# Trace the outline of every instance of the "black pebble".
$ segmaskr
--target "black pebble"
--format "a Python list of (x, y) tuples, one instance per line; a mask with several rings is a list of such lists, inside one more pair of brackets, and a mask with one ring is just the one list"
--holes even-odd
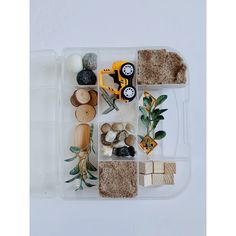
[(95, 85), (97, 81), (97, 78), (94, 72), (90, 70), (86, 69), (81, 71), (77, 74), (77, 83), (80, 85)]
[(113, 148), (113, 154), (117, 156), (134, 156), (135, 154), (135, 150), (133, 146), (128, 147), (124, 146), (125, 147), (117, 148)]

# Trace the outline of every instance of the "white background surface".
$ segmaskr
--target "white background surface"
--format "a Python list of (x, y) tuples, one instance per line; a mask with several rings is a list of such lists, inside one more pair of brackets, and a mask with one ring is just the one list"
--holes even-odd
[(66, 201), (58, 199), (49, 200), (31, 199), (31, 236), (50, 236), (85, 235), (110, 236), (122, 235), (137, 236), (205, 236), (205, 82), (205, 0), (180, 0), (176, 1), (170, 0), (124, 1), (126, 0), (114, 1), (102, 0), (98, 1), (64, 0), (31, 0), (31, 50), (54, 49), (59, 53), (64, 47), (123, 46), (159, 46), (163, 45), (175, 48), (182, 53), (188, 62), (191, 82), (190, 93), (190, 107), (192, 160), (192, 175), (190, 183), (185, 192), (173, 199), (169, 200), (137, 201)]

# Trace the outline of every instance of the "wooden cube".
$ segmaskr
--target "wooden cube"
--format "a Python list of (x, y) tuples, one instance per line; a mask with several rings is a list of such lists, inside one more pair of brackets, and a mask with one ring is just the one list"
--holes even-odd
[(176, 163), (165, 162), (164, 165), (164, 173), (167, 174), (176, 174)]
[(152, 175), (150, 174), (146, 175), (142, 174), (139, 174), (139, 185), (141, 185), (145, 187), (153, 185), (152, 184)]
[(141, 161), (143, 162), (139, 162), (139, 173), (144, 174), (149, 174), (153, 173), (153, 162), (151, 161)]
[(173, 185), (174, 183), (174, 175), (172, 174), (163, 174), (163, 180), (165, 185)]
[(153, 161), (153, 173), (162, 174), (164, 173), (164, 162), (158, 161)]
[(164, 175), (162, 174), (152, 174), (152, 184), (155, 185), (164, 185), (165, 184), (164, 179)]

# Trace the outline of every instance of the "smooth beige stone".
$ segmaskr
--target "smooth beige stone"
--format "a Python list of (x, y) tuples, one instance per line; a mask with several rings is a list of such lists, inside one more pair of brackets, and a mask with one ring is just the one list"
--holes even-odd
[(143, 161), (139, 162), (139, 173), (144, 174), (149, 174), (153, 173), (153, 162), (151, 161)]
[(150, 174), (146, 175), (142, 174), (139, 174), (139, 185), (144, 186), (145, 187), (153, 185), (152, 184), (152, 175)]
[(164, 175), (162, 174), (152, 174), (152, 184), (155, 185), (164, 185), (165, 184), (164, 179)]
[(167, 174), (176, 174), (176, 163), (165, 162), (164, 165), (164, 173)]
[(174, 183), (174, 175), (172, 174), (163, 174), (164, 182), (165, 185), (173, 185)]
[(159, 174), (163, 174), (164, 172), (164, 162), (158, 161), (153, 161), (153, 172)]

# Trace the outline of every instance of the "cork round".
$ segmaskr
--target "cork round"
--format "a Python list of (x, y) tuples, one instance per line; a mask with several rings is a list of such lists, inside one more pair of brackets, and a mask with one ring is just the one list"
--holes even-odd
[(82, 104), (80, 103), (79, 103), (75, 95), (75, 94), (77, 90), (76, 89), (70, 99), (71, 104), (76, 107), (77, 107)]
[(97, 92), (98, 91), (92, 90), (89, 91), (90, 97), (90, 101), (88, 103), (89, 105), (96, 106), (97, 104), (97, 100), (98, 94), (97, 96)]
[(81, 105), (77, 108), (75, 113), (76, 117), (79, 122), (88, 122), (94, 119), (94, 118), (96, 114), (96, 112), (93, 106), (87, 104), (85, 105)]
[(90, 96), (89, 92), (87, 90), (83, 89), (78, 89), (75, 93), (76, 99), (77, 99), (79, 103), (84, 104), (88, 103), (89, 102), (91, 97)]

